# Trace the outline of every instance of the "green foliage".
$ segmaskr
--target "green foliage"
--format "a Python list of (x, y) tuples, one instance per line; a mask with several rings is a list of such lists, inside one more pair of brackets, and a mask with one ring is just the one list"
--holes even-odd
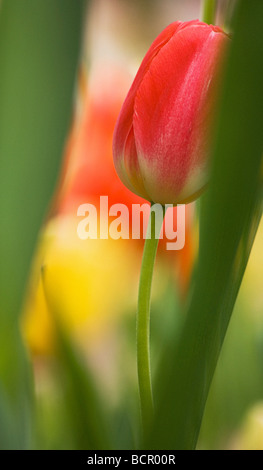
[[(1, 321), (0, 338), (1, 343), (0, 376), (2, 393), (0, 406), (1, 448), (25, 448), (30, 445), (31, 433), (32, 389), (31, 374), (19, 331), (19, 316), (25, 290), (31, 260), (40, 227), (46, 214), (58, 173), (63, 146), (70, 121), (73, 96), (73, 91), (81, 37), (83, 1), (59, 0), (2, 0), (0, 12), (0, 164), (0, 207), (1, 221), (0, 244), (0, 317)], [(13, 427), (13, 433), (4, 433), (9, 427)]]
[(212, 177), (209, 190), (203, 199), (200, 221), (200, 249), (197, 268), (195, 273), (193, 293), (179, 340), (170, 347), (159, 376), (158, 400), (154, 430), (148, 445), (158, 449), (194, 449), (196, 443), (208, 392), (250, 252), (261, 213), (260, 186), (260, 170), (263, 148), (262, 124), (263, 118), (263, 34), (263, 3), (240, 0), (234, 20), (232, 43), (227, 67), (224, 87), (218, 120), (213, 157)]
[(71, 342), (69, 337), (63, 330), (59, 324), (57, 324), (58, 344), (58, 368), (60, 380), (59, 386), (63, 388), (65, 405), (64, 412), (66, 416), (71, 436), (73, 448), (83, 450), (88, 449), (93, 450), (111, 449), (112, 444), (109, 433), (110, 426), (107, 417), (108, 413), (107, 406), (105, 406), (105, 396), (103, 401), (99, 388), (95, 383), (94, 377), (88, 369), (86, 362)]

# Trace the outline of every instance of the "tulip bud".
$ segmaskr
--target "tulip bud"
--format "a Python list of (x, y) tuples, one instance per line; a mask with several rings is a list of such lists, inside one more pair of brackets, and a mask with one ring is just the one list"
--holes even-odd
[(154, 41), (143, 60), (120, 112), (114, 131), (113, 144), (113, 153), (115, 168), (122, 182), (134, 193), (154, 203), (169, 204), (182, 204), (190, 202), (197, 198), (206, 186), (209, 178), (209, 158), (211, 143), (212, 125), (214, 118), (222, 67), (222, 60), (229, 37), (219, 27), (196, 21), (175, 22), (166, 27)]

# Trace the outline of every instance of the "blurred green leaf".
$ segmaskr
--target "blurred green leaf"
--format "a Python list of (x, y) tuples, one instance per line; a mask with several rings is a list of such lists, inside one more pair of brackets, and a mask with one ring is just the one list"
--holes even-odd
[(0, 425), (4, 428), (7, 417), (3, 421), (1, 409), (10, 409), (15, 414), (9, 418), (16, 423), (15, 431), (9, 440), (9, 447), (26, 448), (29, 444), (30, 415), (28, 411), (32, 406), (31, 399), (30, 370), (19, 332), (19, 316), (27, 280), (30, 264), (38, 233), (49, 204), (58, 173), (65, 138), (70, 122), (72, 107), (74, 83), (79, 56), (84, 0), (2, 0), (0, 11), (0, 206), (1, 227), (0, 238), (0, 337), (1, 345), (0, 368), (0, 381), (8, 399), (8, 404), (0, 404)]
[(263, 393), (263, 381), (262, 352), (261, 348), (262, 342), (261, 335), (262, 327), (255, 319), (251, 307), (251, 296), (243, 286), (235, 306), (210, 389), (198, 441), (198, 448), (215, 449), (226, 447), (233, 443), (233, 437), (242, 424), (245, 414), (254, 404), (262, 401)]
[(262, 132), (263, 110), (263, 2), (250, 2), (246, 0), (239, 0), (233, 26), (233, 38), (226, 73), (226, 78), (221, 102), (214, 149), (212, 175), (210, 187), (203, 199), (200, 224), (200, 249), (197, 269), (194, 281), (194, 290), (179, 340), (169, 347), (157, 380), (156, 405), (156, 414), (153, 433), (148, 443), (149, 448), (164, 449), (191, 449), (195, 448), (208, 393), (227, 328), (237, 296), (261, 215), (260, 182), (260, 175), (263, 150), (263, 136)]
[(80, 352), (76, 350), (71, 342), (69, 337), (58, 324), (57, 326), (58, 340), (58, 350), (59, 368), (65, 394), (65, 400), (68, 419), (74, 445), (76, 449), (85, 450), (103, 450), (111, 448), (109, 433), (109, 424), (106, 418), (107, 414), (105, 403), (101, 396), (86, 362), (81, 356)]
[(86, 360), (82, 356), (79, 349), (74, 345), (70, 336), (63, 326), (60, 320), (63, 316), (58, 307), (55, 300), (50, 298), (46, 290), (45, 277), (48, 267), (42, 268), (42, 280), (47, 304), (53, 318), (56, 332), (57, 355), (60, 381), (59, 385), (63, 391), (66, 412), (68, 419), (72, 442), (74, 449), (82, 450), (107, 449), (111, 448), (110, 441), (109, 424), (107, 420), (107, 407), (105, 406), (95, 380)]

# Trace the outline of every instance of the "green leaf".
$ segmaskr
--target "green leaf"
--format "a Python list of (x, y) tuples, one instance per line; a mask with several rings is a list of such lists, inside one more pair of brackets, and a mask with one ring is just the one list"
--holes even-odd
[(61, 377), (65, 391), (65, 401), (70, 428), (76, 449), (85, 450), (100, 450), (111, 449), (109, 434), (110, 427), (108, 422), (104, 396), (103, 399), (87, 363), (81, 355), (79, 351), (74, 347), (69, 337), (62, 328), (57, 325), (59, 355), (58, 355)]
[(0, 11), (0, 193), (0, 213), (1, 221), (0, 244), (0, 337), (1, 345), (0, 368), (0, 380), (8, 401), (0, 404), (0, 426), (4, 426), (1, 409), (11, 410), (10, 420), (16, 422), (16, 432), (9, 438), (9, 447), (24, 448), (29, 445), (30, 433), (25, 430), (30, 427), (32, 402), (31, 374), (19, 330), (19, 316), (23, 300), (30, 265), (40, 227), (46, 214), (57, 177), (65, 138), (70, 121), (75, 77), (79, 54), (81, 32), (83, 1), (62, 0), (2, 0)]
[(85, 360), (80, 351), (75, 345), (59, 319), (63, 318), (62, 312), (59, 311), (55, 301), (50, 298), (46, 289), (45, 277), (48, 267), (46, 266), (42, 271), (42, 278), (43, 286), (48, 307), (54, 321), (56, 336), (57, 354), (59, 373), (59, 381), (58, 386), (63, 389), (65, 408), (68, 419), (72, 442), (75, 449), (82, 450), (103, 450), (111, 448), (110, 442), (109, 425), (107, 418), (107, 408), (104, 404), (101, 394), (90, 369), (87, 360)]
[(228, 61), (214, 147), (212, 175), (209, 189), (203, 199), (200, 222), (200, 247), (198, 263), (194, 280), (194, 290), (178, 342), (174, 342), (167, 350), (163, 366), (158, 376), (156, 395), (156, 414), (153, 432), (148, 442), (149, 448), (164, 449), (194, 449), (196, 444), (208, 393), (230, 318), (237, 296), (261, 215), (261, 201), (263, 138), (262, 130), (263, 112), (263, 2), (250, 2), (246, 0), (240, 0), (234, 18), (232, 43)]

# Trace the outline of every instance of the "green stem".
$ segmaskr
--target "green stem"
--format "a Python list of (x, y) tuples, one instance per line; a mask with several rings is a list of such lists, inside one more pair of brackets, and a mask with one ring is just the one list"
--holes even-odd
[(137, 365), (139, 389), (142, 423), (144, 436), (146, 435), (152, 420), (153, 414), (153, 403), (150, 364), (150, 303), (153, 272), (160, 232), (162, 226), (164, 214), (164, 210), (162, 207), (162, 217), (159, 216), (156, 221), (155, 207), (152, 203), (147, 234), (145, 241), (141, 270), (139, 286), (137, 320)]
[(217, 1), (215, 0), (205, 0), (203, 1), (202, 10), (202, 19), (205, 23), (209, 24), (213, 24), (215, 20), (216, 11)]

